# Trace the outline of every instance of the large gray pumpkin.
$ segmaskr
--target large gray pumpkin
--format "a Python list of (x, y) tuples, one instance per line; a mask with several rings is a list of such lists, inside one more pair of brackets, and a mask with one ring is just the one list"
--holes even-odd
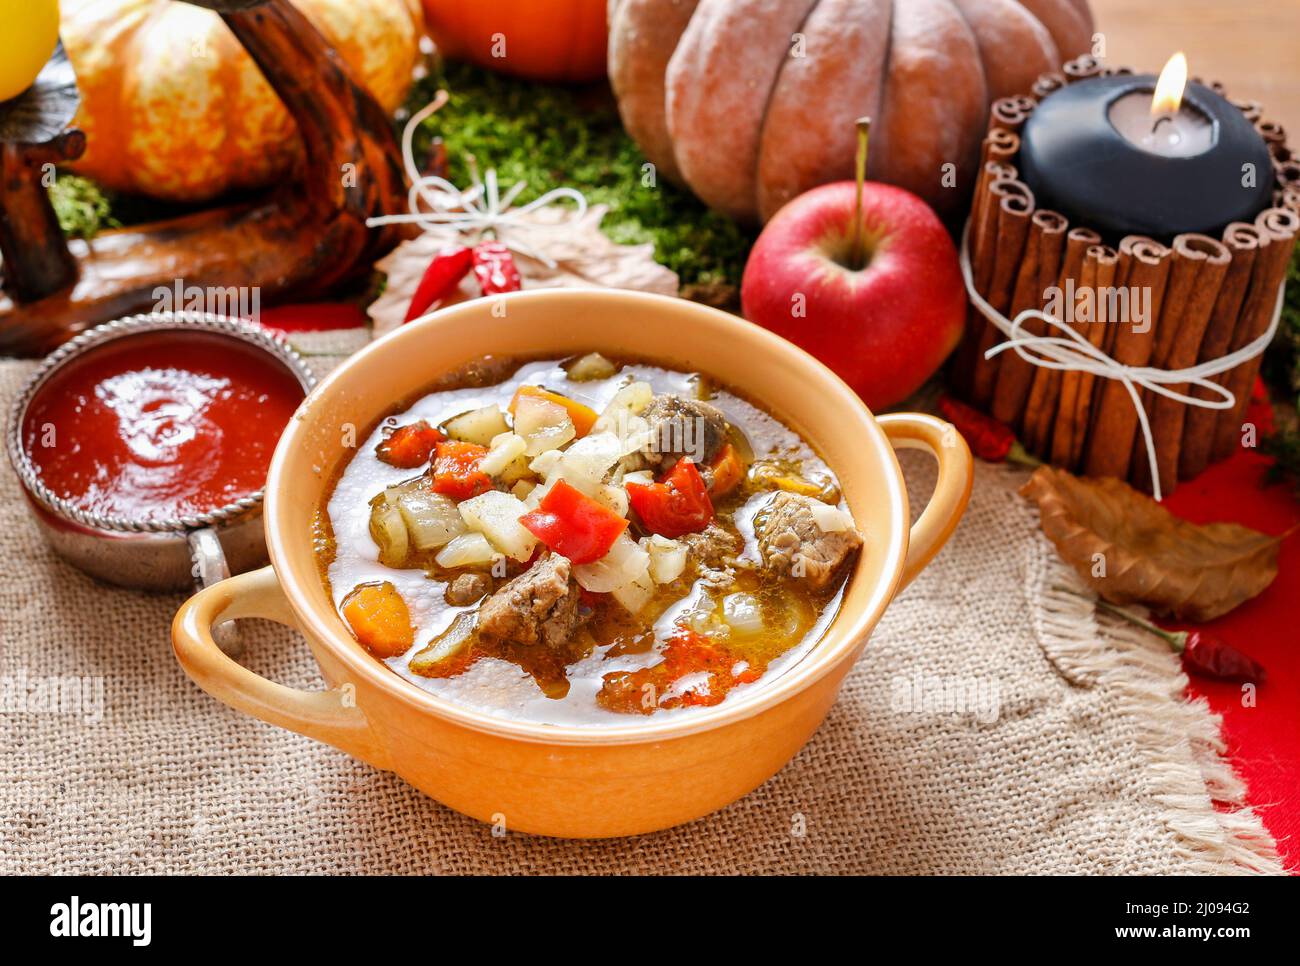
[[(610, 0), (609, 74), (626, 128), (661, 172), (686, 185), (711, 206), (745, 222), (765, 220), (790, 199), (817, 184), (852, 177), (856, 117), (873, 117), (869, 177), (909, 188), (946, 214), (967, 199), (991, 101), (1028, 90), (1038, 75), (1091, 48), (1094, 23), (1086, 0)], [(946, 163), (958, 165), (958, 187), (945, 187), (942, 178)]]

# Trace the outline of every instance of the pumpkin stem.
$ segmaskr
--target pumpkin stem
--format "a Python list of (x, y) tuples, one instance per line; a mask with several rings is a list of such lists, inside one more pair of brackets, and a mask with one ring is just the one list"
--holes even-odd
[(858, 143), (855, 162), (855, 178), (856, 188), (852, 238), (850, 253), (850, 267), (855, 270), (860, 270), (865, 264), (865, 253), (863, 249), (862, 198), (864, 188), (871, 118), (864, 116), (856, 120), (857, 135)]

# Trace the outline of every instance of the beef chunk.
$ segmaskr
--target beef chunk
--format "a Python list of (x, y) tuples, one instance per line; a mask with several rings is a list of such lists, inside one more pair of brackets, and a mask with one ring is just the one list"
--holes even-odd
[(657, 395), (641, 416), (648, 424), (652, 437), (640, 453), (645, 468), (653, 470), (657, 475), (668, 470), (684, 456), (699, 464), (707, 464), (725, 444), (729, 428), (728, 422), (721, 412), (709, 404), (674, 394)]
[(738, 535), (712, 521), (703, 531), (683, 535), (679, 540), (687, 547), (688, 563), (694, 565), (697, 575), (704, 585), (719, 589), (729, 586), (734, 580), (733, 560), (743, 549), (743, 539)]
[(720, 526), (715, 522), (711, 522), (703, 531), (683, 535), (680, 539), (687, 547), (689, 559), (701, 566), (711, 569), (720, 569), (743, 549), (743, 542), (738, 535)]
[(570, 560), (557, 554), (550, 554), (504, 585), (480, 606), (478, 627), (481, 633), (523, 644), (543, 643), (549, 646), (557, 646), (567, 641), (580, 623), (578, 586), (571, 573)]
[(854, 528), (825, 532), (817, 524), (813, 511), (820, 502), (811, 497), (782, 491), (776, 494), (761, 514), (755, 531), (764, 565), (776, 572), (803, 579), (812, 589), (820, 589), (826, 586), (841, 566), (862, 544), (862, 536)]
[(445, 598), (447, 603), (452, 606), (468, 606), (475, 603), (491, 591), (491, 578), (485, 574), (474, 572), (467, 572), (458, 576), (450, 583), (445, 592)]

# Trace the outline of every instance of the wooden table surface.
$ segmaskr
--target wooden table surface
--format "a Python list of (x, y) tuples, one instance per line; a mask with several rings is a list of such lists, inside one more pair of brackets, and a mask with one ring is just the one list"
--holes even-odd
[(1181, 49), (1187, 55), (1192, 75), (1223, 81), (1233, 99), (1258, 101), (1264, 106), (1266, 117), (1284, 124), (1294, 141), (1300, 137), (1300, 0), (1091, 0), (1099, 31), (1105, 36), (1105, 59), (1112, 64), (1131, 66), (1140, 71), (1158, 72), (1171, 53)]

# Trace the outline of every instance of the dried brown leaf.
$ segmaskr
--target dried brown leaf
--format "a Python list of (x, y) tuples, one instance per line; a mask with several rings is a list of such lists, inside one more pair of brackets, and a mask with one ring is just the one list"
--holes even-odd
[[(1214, 619), (1262, 592), (1276, 578), (1280, 539), (1234, 523), (1194, 524), (1177, 518), (1156, 501), (1114, 478), (1083, 479), (1053, 467), (1041, 466), (1019, 492), (1039, 505), (1042, 529), (1064, 559), (1102, 598), (1119, 605), (1139, 603), (1179, 619), (1199, 622)], [(1093, 575), (1099, 561), (1104, 561), (1104, 576)]]

